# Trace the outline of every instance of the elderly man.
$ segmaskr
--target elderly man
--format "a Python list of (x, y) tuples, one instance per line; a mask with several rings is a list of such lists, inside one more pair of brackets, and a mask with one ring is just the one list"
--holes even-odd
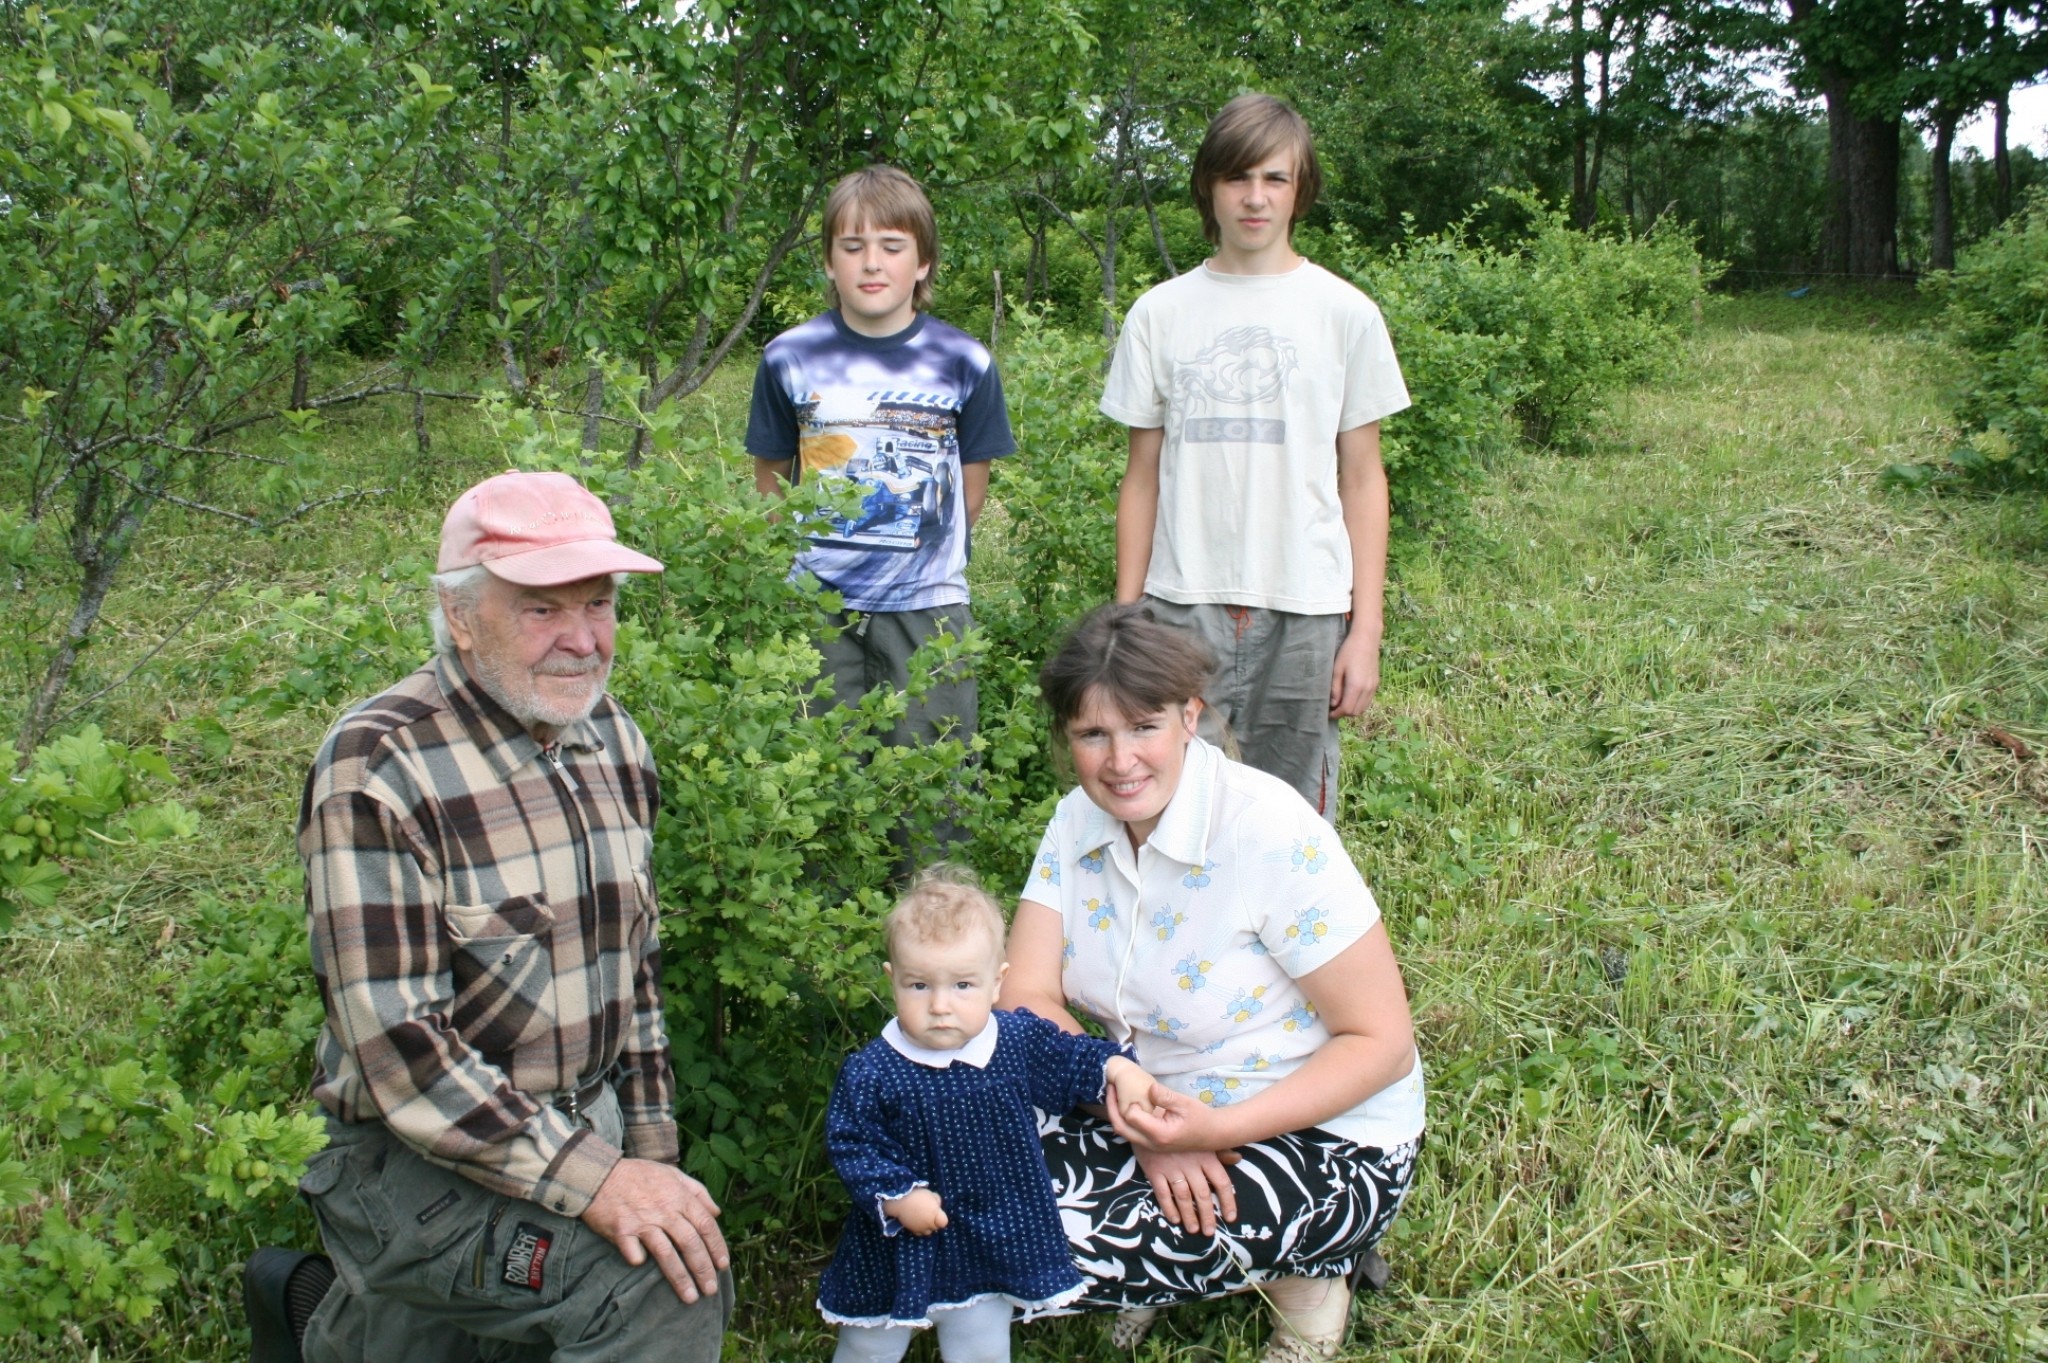
[(732, 1301), (727, 1253), (708, 1192), (679, 1169), (650, 865), (657, 781), (646, 739), (605, 689), (614, 649), (616, 581), (663, 565), (618, 543), (606, 506), (566, 474), (506, 472), (469, 489), (448, 512), (439, 549), (436, 659), (336, 723), (308, 776), (299, 824), (313, 962), (325, 1008), (313, 1094), (326, 1110), (331, 1141), (301, 1180), (331, 1259), (263, 1249), (244, 1272), (257, 1361), (628, 1360), (715, 1361)]

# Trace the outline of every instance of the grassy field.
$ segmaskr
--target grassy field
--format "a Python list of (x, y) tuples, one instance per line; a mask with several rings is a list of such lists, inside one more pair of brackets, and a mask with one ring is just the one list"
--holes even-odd
[(1482, 498), (1476, 534), (1458, 551), (1405, 564), (1393, 605), (1388, 677), (1371, 742), (1361, 744), (1348, 830), (1388, 905), (1436, 1078), (1429, 1174), (1394, 1247), (1399, 1288), (1364, 1311), (1366, 1353), (1411, 1357), (1828, 1359), (2026, 1357), (2044, 1353), (2044, 1161), (2031, 1129), (2043, 1097), (2040, 934), (2048, 922), (2044, 758), (2016, 755), (2048, 746), (2048, 522), (2036, 506), (1892, 497), (1878, 487), (1882, 467), (1941, 448), (1941, 363), (1922, 341), (1866, 307), (1720, 305), (1684, 375), (1621, 404), (1592, 455), (1518, 461)]
[[(1910, 309), (1840, 301), (1715, 301), (1684, 373), (1622, 401), (1582, 453), (1526, 455), (1498, 471), (1453, 542), (1407, 556), (1390, 597), (1385, 686), (1367, 733), (1349, 745), (1343, 831), (1387, 909), (1431, 1072), (1432, 1127), (1425, 1172), (1390, 1245), (1393, 1288), (1360, 1304), (1350, 1358), (1872, 1360), (2048, 1357), (2048, 1162), (2032, 1132), (2048, 1090), (2036, 998), (2048, 991), (2048, 518), (2039, 504), (1891, 494), (1882, 469), (1940, 451), (1946, 358)], [(146, 649), (214, 583), (233, 581), (104, 713), (111, 732), (144, 743), (167, 732), (203, 837), (93, 868), (56, 912), (15, 925), (0, 967), (0, 1078), (41, 1056), (103, 1053), (181, 966), (179, 935), (201, 901), (289, 900), (290, 831), (302, 769), (332, 706), (229, 708), (226, 751), (210, 757), (195, 719), (292, 676), (291, 650), (320, 629), (253, 589), (344, 594), (427, 553), (446, 498), (490, 465), (472, 431), (431, 462), (410, 455), (402, 413), (342, 419), (327, 438), (390, 493), (293, 537), (254, 542), (167, 523), (169, 576), (130, 584), (110, 609), (105, 674)], [(727, 1357), (762, 1362), (829, 1356), (806, 1295), (822, 1246), (797, 1237), (741, 1245), (743, 1310)], [(1264, 1331), (1241, 1301), (1175, 1311), (1136, 1356), (1151, 1362), (1247, 1363)], [(148, 1356), (223, 1359), (231, 1264), (172, 1306)], [(1107, 1358), (1094, 1320), (1021, 1330), (1020, 1360)], [(698, 419), (732, 421), (748, 375), (729, 366)], [(0, 1357), (113, 1358), (82, 1338), (57, 1348), (0, 1344)], [(237, 642), (265, 629), (282, 641), (245, 659)]]

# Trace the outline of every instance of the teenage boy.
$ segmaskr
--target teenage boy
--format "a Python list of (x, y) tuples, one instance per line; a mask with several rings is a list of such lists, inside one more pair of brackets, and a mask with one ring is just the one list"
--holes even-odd
[[(797, 559), (792, 576), (808, 573), (842, 597), (844, 609), (820, 647), (836, 701), (851, 704), (876, 685), (906, 688), (910, 654), (941, 631), (961, 638), (972, 625), (966, 576), (970, 528), (983, 509), (991, 461), (1015, 450), (998, 374), (984, 346), (928, 314), (938, 250), (933, 209), (916, 180), (891, 166), (872, 166), (842, 178), (825, 203), (821, 236), (830, 310), (781, 334), (766, 347), (757, 373), (745, 442), (763, 495), (781, 496), (790, 484), (813, 477), (849, 480), (863, 495), (854, 515), (821, 524)], [(894, 743), (928, 742), (949, 719), (956, 737), (971, 737), (976, 721), (976, 683), (964, 670), (939, 679), (896, 727)]]
[(1231, 101), (1212, 121), (1193, 163), (1190, 187), (1215, 253), (1203, 266), (1148, 290), (1130, 309), (1099, 407), (1130, 429), (1128, 461), (1118, 500), (1116, 600), (1146, 600), (1160, 617), (1200, 633), (1221, 663), (1202, 714), (1203, 736), (1220, 742), (1227, 724), (1246, 762), (1287, 780), (1326, 818), (1336, 818), (1339, 719), (1364, 713), (1378, 686), (1389, 503), (1377, 423), (1410, 403), (1380, 310), (1354, 286), (1294, 253), (1291, 230), (1316, 202), (1322, 179), (1305, 121), (1281, 99), (1250, 93)]

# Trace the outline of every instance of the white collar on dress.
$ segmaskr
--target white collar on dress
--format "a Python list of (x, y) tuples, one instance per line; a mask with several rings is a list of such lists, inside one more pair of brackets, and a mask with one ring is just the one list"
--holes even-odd
[(993, 1057), (998, 1039), (998, 1028), (992, 1013), (981, 1031), (961, 1046), (951, 1050), (937, 1050), (923, 1046), (911, 1040), (903, 1033), (899, 1021), (893, 1018), (886, 1024), (882, 1036), (892, 1049), (910, 1061), (933, 1069), (945, 1069), (957, 1062), (977, 1068), (986, 1068)]
[[(1205, 858), (1215, 792), (1227, 759), (1222, 752), (1199, 737), (1190, 738), (1179, 784), (1146, 844), (1170, 860), (1200, 867)], [(1082, 822), (1073, 849), (1077, 857), (1092, 855), (1114, 839), (1126, 837), (1125, 825), (1083, 795), (1088, 815)]]

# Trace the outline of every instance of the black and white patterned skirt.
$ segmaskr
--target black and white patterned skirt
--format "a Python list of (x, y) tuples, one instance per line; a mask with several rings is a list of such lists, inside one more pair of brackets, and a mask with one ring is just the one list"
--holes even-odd
[(1183, 1230), (1164, 1215), (1131, 1147), (1104, 1120), (1073, 1111), (1041, 1122), (1042, 1145), (1076, 1267), (1087, 1281), (1083, 1295), (1063, 1312), (1169, 1305), (1230, 1294), (1256, 1281), (1279, 1276), (1333, 1277), (1348, 1274), (1359, 1256), (1383, 1238), (1412, 1184), (1421, 1139), (1386, 1150), (1358, 1145), (1315, 1127), (1239, 1148), (1241, 1159), (1231, 1170), (1239, 1217), (1212, 1237)]

